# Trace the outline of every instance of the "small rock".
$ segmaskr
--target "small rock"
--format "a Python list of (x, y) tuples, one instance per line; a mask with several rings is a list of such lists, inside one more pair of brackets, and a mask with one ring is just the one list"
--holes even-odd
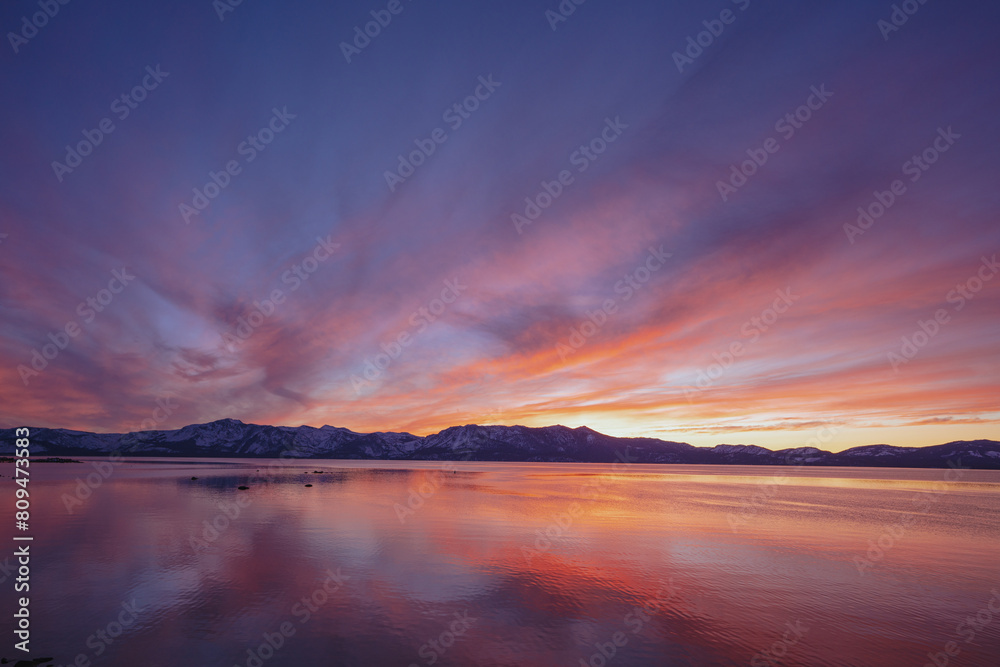
[(240, 485), (242, 486), (238, 486), (238, 490), (247, 490), (250, 488), (247, 486)]
[(305, 487), (311, 487), (314, 485), (310, 484), (305, 484)]

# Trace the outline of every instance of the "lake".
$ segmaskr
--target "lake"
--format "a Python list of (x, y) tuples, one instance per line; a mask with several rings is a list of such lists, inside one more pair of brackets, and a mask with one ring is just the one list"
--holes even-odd
[[(54, 656), (61, 665), (272, 667), (283, 666), (479, 665), (483, 666), (786, 665), (951, 665), (963, 667), (1000, 665), (1000, 471), (580, 464), (389, 462), (316, 460), (289, 463), (255, 459), (131, 459), (113, 465), (103, 458), (78, 463), (35, 463), (31, 468), (31, 656)], [(2, 573), (8, 610), (15, 608), (9, 559)], [(12, 489), (0, 509), (4, 526), (15, 524)], [(15, 657), (9, 629), (0, 656)], [(11, 489), (12, 464), (2, 464), (3, 483)]]

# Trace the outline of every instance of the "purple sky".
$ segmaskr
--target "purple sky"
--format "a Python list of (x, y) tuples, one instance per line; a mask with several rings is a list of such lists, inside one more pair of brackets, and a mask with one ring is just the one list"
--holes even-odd
[[(892, 2), (587, 2), (559, 21), (557, 0), (504, 2), (244, 3), (221, 15), (209, 0), (151, 5), (68, 3), (49, 19), (33, 2), (7, 3), (0, 12), (3, 29), (0, 185), (0, 427), (31, 425), (109, 431), (170, 428), (232, 416), (247, 422), (428, 433), (462, 422), (586, 426), (615, 435), (648, 435), (703, 444), (746, 442), (772, 447), (805, 445), (824, 424), (839, 428), (827, 449), (879, 442), (914, 446), (1000, 435), (1000, 288), (996, 121), (1000, 98), (1000, 8), (993, 2), (928, 2), (894, 28)], [(375, 37), (346, 48), (367, 23), (382, 18)]]

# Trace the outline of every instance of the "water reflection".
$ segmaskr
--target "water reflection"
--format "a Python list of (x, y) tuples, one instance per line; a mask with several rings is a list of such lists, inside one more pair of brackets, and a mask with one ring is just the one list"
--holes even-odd
[[(961, 482), (943, 483), (942, 471), (820, 470), (635, 466), (621, 474), (597, 465), (490, 464), (400, 464), (312, 461), (263, 476), (262, 461), (146, 462), (125, 463), (69, 513), (64, 499), (92, 469), (86, 463), (37, 465), (31, 595), (37, 655), (52, 655), (68, 666), (82, 654), (95, 665), (432, 665), (731, 665), (766, 664), (769, 655), (780, 665), (922, 665), (954, 637), (957, 624), (989, 603), (991, 588), (1000, 588), (1000, 474), (966, 470)], [(1000, 652), (1000, 615), (960, 648), (963, 665), (989, 665)], [(768, 477), (790, 475), (735, 523), (731, 517)], [(113, 627), (125, 604), (137, 610), (128, 628)], [(856, 558), (867, 558), (872, 545), (883, 554), (860, 572)], [(913, 516), (902, 532), (883, 535), (905, 515)]]

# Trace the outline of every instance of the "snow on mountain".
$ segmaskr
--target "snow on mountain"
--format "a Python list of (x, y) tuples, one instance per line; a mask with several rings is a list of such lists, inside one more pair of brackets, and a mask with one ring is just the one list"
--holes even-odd
[[(127, 456), (249, 457), (314, 459), (443, 460), (764, 465), (864, 466), (932, 468), (957, 467), (1000, 469), (1000, 443), (991, 440), (959, 441), (931, 447), (895, 447), (885, 444), (857, 447), (835, 454), (812, 446), (774, 451), (757, 446), (724, 444), (709, 448), (651, 438), (616, 438), (586, 428), (464, 425), (457, 426), (423, 437), (405, 433), (381, 432), (364, 434), (333, 426), (271, 426), (246, 424), (238, 420), (226, 419), (204, 424), (193, 424), (180, 429), (121, 434), (99, 434), (62, 429), (31, 428), (32, 453), (57, 456), (104, 455), (116, 451)], [(0, 430), (0, 451), (13, 453), (14, 429)]]

